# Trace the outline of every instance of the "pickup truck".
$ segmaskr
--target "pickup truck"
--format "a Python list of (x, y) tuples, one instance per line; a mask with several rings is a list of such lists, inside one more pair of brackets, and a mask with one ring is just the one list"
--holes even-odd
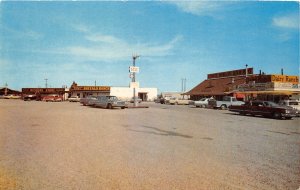
[(260, 115), (266, 117), (271, 117), (277, 119), (283, 119), (281, 118), (290, 119), (296, 116), (297, 112), (297, 110), (291, 107), (287, 106), (281, 106), (273, 102), (269, 101), (251, 101), (249, 102), (248, 102), (243, 105), (232, 105), (229, 107), (229, 111), (236, 112), (237, 112), (242, 115), (246, 115), (249, 114), (253, 116)]
[(223, 110), (228, 108), (229, 106), (234, 105), (241, 105), (245, 103), (242, 101), (238, 101), (235, 97), (225, 96), (223, 99), (223, 101), (218, 101), (214, 99), (210, 99), (208, 103), (208, 107), (213, 108), (219, 108)]

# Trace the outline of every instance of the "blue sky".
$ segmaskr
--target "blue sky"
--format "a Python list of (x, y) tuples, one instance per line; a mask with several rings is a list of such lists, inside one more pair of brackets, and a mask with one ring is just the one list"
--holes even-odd
[(280, 69), (284, 68), (284, 73), (290, 75), (299, 75), (299, 2), (218, 1), (214, 2), (204, 1), (191, 2), (177, 1), (134, 2), (127, 1), (119, 2), (79, 2), (75, 1), (59, 2), (13, 2), (1, 1), (0, 9), (0, 87), (7, 83), (10, 88), (17, 89), (24, 87), (44, 87), (46, 77), (50, 87), (70, 86), (74, 80), (80, 85), (93, 85), (96, 79), (97, 85), (120, 86), (128, 86), (130, 81), (128, 68), (132, 63), (132, 55), (137, 54), (141, 56), (135, 63), (140, 67), (140, 72), (137, 77), (141, 87), (156, 87), (161, 91), (181, 91), (181, 78), (186, 78), (188, 91), (206, 78), (208, 73), (212, 73), (244, 68), (246, 64), (254, 68), (255, 74), (261, 70), (268, 74), (280, 73)]

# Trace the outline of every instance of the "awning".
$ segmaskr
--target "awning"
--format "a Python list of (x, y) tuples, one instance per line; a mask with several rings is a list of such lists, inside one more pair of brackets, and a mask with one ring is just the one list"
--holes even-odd
[(237, 93), (244, 94), (264, 94), (279, 95), (287, 95), (300, 94), (300, 92), (298, 91), (287, 91), (282, 90), (278, 91), (249, 91), (239, 92)]

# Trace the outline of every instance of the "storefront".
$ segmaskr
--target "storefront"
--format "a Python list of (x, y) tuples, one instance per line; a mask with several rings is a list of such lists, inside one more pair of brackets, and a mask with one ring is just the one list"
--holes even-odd
[(74, 81), (69, 90), (70, 92), (69, 97), (73, 96), (77, 96), (81, 98), (84, 98), (88, 96), (93, 96), (106, 95), (110, 95), (110, 87), (108, 86), (78, 86)]
[(266, 100), (277, 102), (284, 99), (289, 99), (293, 98), (295, 99), (299, 99), (300, 89), (299, 78), (298, 76), (280, 75), (258, 75), (247, 78), (247, 83), (238, 85), (232, 92), (244, 94), (247, 100), (253, 99)]

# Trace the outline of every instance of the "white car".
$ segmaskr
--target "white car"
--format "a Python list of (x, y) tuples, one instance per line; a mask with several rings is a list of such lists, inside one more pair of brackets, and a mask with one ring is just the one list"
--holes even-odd
[(173, 97), (174, 98), (170, 98), (170, 100), (166, 103), (173, 105), (189, 105), (189, 104), (191, 100), (185, 99), (180, 99)]
[(70, 96), (72, 97), (68, 98), (68, 101), (71, 102), (80, 102), (80, 98), (77, 96)]
[(297, 110), (297, 116), (300, 116), (300, 101), (292, 99), (293, 100), (281, 100), (279, 103), (279, 105), (289, 106)]
[(194, 101), (194, 105), (197, 107), (201, 107), (204, 108), (208, 107), (208, 104), (209, 98), (203, 98), (197, 101)]

